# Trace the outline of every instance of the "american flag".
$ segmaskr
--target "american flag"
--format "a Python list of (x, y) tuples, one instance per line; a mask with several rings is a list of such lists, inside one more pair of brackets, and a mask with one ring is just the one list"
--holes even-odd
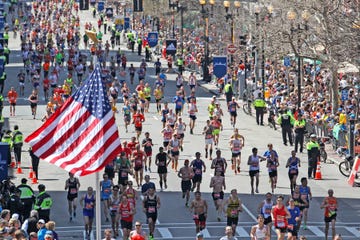
[(38, 129), (24, 140), (29, 143), (35, 155), (46, 161), (78, 176), (82, 176), (99, 171), (120, 153), (121, 147), (118, 131), (108, 98), (105, 89), (101, 80), (101, 71), (98, 65), (81, 87), (66, 101), (62, 107), (58, 110)]

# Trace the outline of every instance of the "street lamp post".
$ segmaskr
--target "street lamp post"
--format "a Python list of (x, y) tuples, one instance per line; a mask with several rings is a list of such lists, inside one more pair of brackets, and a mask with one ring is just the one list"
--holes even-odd
[[(174, 0), (176, 1), (169, 0), (169, 8), (171, 8), (177, 12), (180, 12), (180, 23), (181, 27), (180, 28), (180, 41), (181, 57), (183, 54), (184, 49), (183, 40), (183, 32), (184, 18), (183, 14), (186, 9), (186, 6), (181, 5), (179, 1), (180, 0)], [(175, 30), (174, 17), (173, 20), (173, 36), (175, 39)]]
[[(236, 13), (231, 13), (229, 12), (230, 6), (230, 1), (224, 0), (226, 1), (223, 1), (224, 8), (225, 8), (226, 15), (225, 17), (227, 22), (230, 18), (231, 22), (231, 26), (230, 27), (231, 35), (230, 33), (231, 39), (231, 43), (233, 44), (235, 43), (234, 32), (234, 25), (235, 21), (234, 20), (235, 14), (238, 14), (238, 9), (239, 9), (241, 4), (240, 1), (234, 1), (234, 6), (236, 10)], [(234, 61), (233, 59), (233, 55), (231, 55), (231, 63), (232, 65)]]
[[(300, 110), (302, 98), (301, 97), (301, 74), (302, 76), (301, 66), (300, 43), (301, 45), (300, 38), (300, 33), (303, 31), (307, 31), (308, 29), (307, 21), (308, 21), (310, 17), (310, 13), (306, 10), (304, 10), (301, 15), (301, 17), (305, 24), (303, 28), (300, 23), (297, 24), (297, 28), (291, 27), (291, 33), (297, 33), (298, 43), (298, 49), (296, 55), (298, 59), (297, 58), (298, 70), (297, 82), (298, 94), (298, 101), (297, 105)], [(294, 9), (291, 9), (287, 14), (287, 18), (291, 21), (293, 26), (293, 21), (297, 18), (297, 14)]]
[[(211, 77), (209, 73), (209, 68), (208, 68), (210, 63), (209, 56), (209, 45), (208, 47), (209, 42), (208, 29), (209, 12), (206, 8), (205, 10), (206, 0), (199, 0), (199, 2), (201, 6), (201, 14), (204, 21), (204, 60), (202, 64), (203, 64), (203, 80), (207, 82), (209, 82), (211, 81)], [(212, 6), (215, 2), (215, 0), (212, 0), (209, 2)]]

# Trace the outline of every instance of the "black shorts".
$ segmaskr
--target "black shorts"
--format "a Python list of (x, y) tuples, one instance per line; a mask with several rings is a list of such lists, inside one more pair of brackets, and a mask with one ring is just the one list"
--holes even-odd
[(187, 181), (181, 181), (181, 188), (183, 193), (187, 193), (186, 192), (191, 190), (191, 181), (189, 180), (185, 180)]
[(128, 181), (128, 177), (122, 177), (118, 179), (118, 184), (122, 185), (123, 186), (127, 186)]
[(133, 224), (132, 222), (128, 222), (128, 221), (121, 220), (120, 223), (121, 221), (121, 228), (123, 229), (132, 230)]
[(264, 218), (264, 225), (266, 225), (272, 222), (272, 217), (270, 216), (266, 217), (268, 218)]
[(142, 130), (142, 126), (140, 127), (135, 127), (135, 130), (141, 132)]
[(179, 151), (171, 151), (171, 155), (174, 156), (179, 156)]
[(177, 138), (179, 139), (183, 139), (184, 137), (184, 133), (182, 133), (178, 135)]
[(155, 99), (156, 103), (159, 103), (161, 101), (161, 97), (160, 99)]
[(297, 227), (292, 225), (291, 229), (289, 225), (287, 231), (289, 234), (290, 232), (292, 236), (297, 237), (298, 236)]
[(287, 232), (287, 228), (285, 227), (276, 227), (274, 228), (280, 230), (281, 233), (286, 233)]
[(194, 121), (198, 118), (194, 115), (189, 115), (190, 119)]
[(192, 179), (193, 184), (197, 183), (197, 182), (201, 183), (202, 179), (202, 175), (194, 175)]
[(237, 158), (235, 157), (241, 156), (241, 152), (236, 153), (232, 152), (232, 158)]
[(129, 115), (124, 115), (124, 122), (129, 123), (130, 123), (131, 119), (131, 116)]
[(135, 166), (134, 169), (135, 171), (139, 171), (143, 169), (143, 166)]
[(154, 224), (156, 222), (157, 218), (157, 213), (146, 213), (146, 215), (147, 219), (151, 218)]
[(327, 223), (329, 223), (333, 220), (336, 220), (337, 214), (333, 214), (332, 216), (328, 217), (324, 217), (324, 221)]
[(293, 179), (294, 176), (298, 176), (298, 171), (295, 172), (297, 173), (293, 172), (291, 174), (289, 170), (288, 175), (290, 180)]
[(230, 116), (236, 117), (237, 116), (237, 112), (230, 112)]
[(269, 172), (269, 177), (273, 178), (271, 177), (277, 177), (277, 171), (271, 171), (273, 172)]
[(169, 141), (164, 141), (163, 143), (163, 147), (166, 148), (168, 147), (169, 143)]
[(116, 101), (118, 98), (118, 94), (111, 94), (111, 97)]
[(237, 217), (227, 217), (227, 226), (237, 225), (238, 223), (239, 218)]
[(145, 98), (149, 103), (151, 101), (151, 97), (147, 97)]
[(214, 193), (213, 191), (212, 196), (213, 200), (216, 201), (220, 199), (224, 199), (224, 192), (222, 191), (219, 193)]
[(75, 194), (69, 194), (68, 192), (67, 199), (68, 201), (72, 201), (77, 198), (78, 198), (78, 194), (77, 193)]
[(158, 172), (157, 170), (158, 174), (166, 174), (167, 172), (167, 167), (165, 166), (159, 166), (158, 168)]
[(250, 170), (249, 173), (250, 177), (252, 177), (256, 176), (259, 172), (259, 170)]
[(175, 110), (175, 114), (178, 115), (180, 112), (181, 114), (182, 109), (180, 108), (176, 108)]

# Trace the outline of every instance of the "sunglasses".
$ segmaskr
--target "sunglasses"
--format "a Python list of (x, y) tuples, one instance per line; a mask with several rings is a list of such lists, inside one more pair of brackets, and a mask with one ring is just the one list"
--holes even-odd
[(134, 226), (139, 227), (142, 226), (140, 225), (142, 224), (138, 224)]

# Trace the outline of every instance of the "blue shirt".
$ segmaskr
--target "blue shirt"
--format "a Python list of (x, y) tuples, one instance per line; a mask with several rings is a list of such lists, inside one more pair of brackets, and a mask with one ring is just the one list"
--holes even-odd
[(149, 189), (151, 188), (156, 189), (155, 186), (156, 185), (152, 182), (147, 182), (149, 183), (144, 183), (142, 186), (141, 190), (142, 194), (146, 193), (148, 190)]
[(291, 216), (288, 220), (288, 224), (291, 225), (296, 226), (296, 224), (297, 224), (295, 219), (300, 216), (300, 209), (297, 207), (295, 206), (292, 210), (289, 205), (287, 208), (289, 211)]

